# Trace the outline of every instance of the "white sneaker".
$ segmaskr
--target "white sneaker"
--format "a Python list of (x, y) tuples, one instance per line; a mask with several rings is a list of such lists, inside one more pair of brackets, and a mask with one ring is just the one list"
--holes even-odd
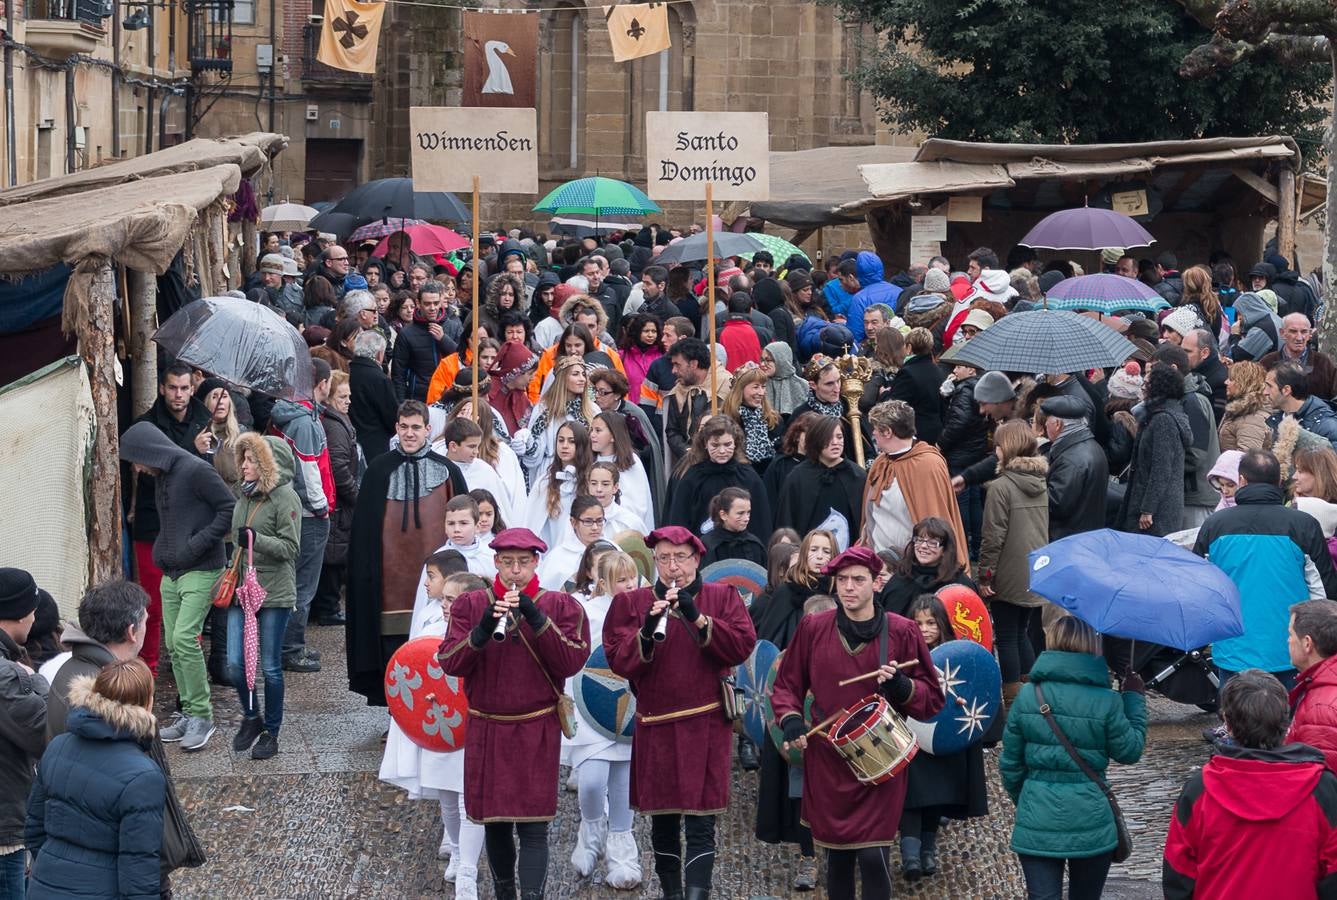
[(450, 857), (444, 873), (444, 880), (449, 883), (455, 883), (460, 866), (458, 853), (454, 853)]
[(593, 821), (581, 819), (576, 845), (571, 856), (572, 865), (580, 876), (585, 878), (591, 875), (603, 853), (608, 834), (608, 822), (607, 817)]
[(159, 733), (160, 740), (164, 743), (180, 742), (185, 734), (189, 721), (189, 717), (178, 711), (173, 713), (167, 723), (161, 726)]
[(448, 833), (443, 830), (443, 835), (439, 846), (437, 855), (438, 859), (444, 860), (448, 859), (456, 853), (457, 848), (450, 838)]
[(566, 791), (571, 792), (578, 792), (579, 788), (579, 781), (577, 769), (572, 766), (565, 784)]
[(607, 872), (605, 883), (610, 887), (620, 890), (634, 889), (640, 885), (643, 877), (640, 861), (640, 853), (632, 831), (610, 832), (607, 836), (607, 850), (606, 854)]
[(478, 900), (477, 875), (477, 867), (460, 866), (454, 886), (454, 894), (455, 900)]

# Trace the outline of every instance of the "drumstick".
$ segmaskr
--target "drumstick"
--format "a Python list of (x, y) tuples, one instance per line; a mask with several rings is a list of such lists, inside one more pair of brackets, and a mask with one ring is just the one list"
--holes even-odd
[[(838, 682), (838, 686), (845, 686), (849, 684), (873, 678), (877, 676), (881, 673), (881, 668), (867, 673), (849, 678)], [(905, 662), (894, 662), (889, 664), (899, 669), (911, 667), (918, 664), (919, 659), (912, 659)]]
[(831, 725), (844, 714), (845, 710), (840, 710), (812, 728), (803, 737), (810, 738), (819, 732), (822, 732)]

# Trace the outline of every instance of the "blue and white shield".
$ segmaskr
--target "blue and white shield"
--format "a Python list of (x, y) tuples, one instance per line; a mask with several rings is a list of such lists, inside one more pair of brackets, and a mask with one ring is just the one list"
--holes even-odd
[(594, 648), (585, 666), (573, 679), (574, 701), (578, 710), (594, 731), (611, 740), (622, 743), (631, 743), (636, 705), (627, 680), (615, 674), (609, 666), (604, 648), (601, 644)]
[(982, 740), (1001, 708), (1001, 671), (992, 653), (974, 641), (957, 639), (940, 645), (932, 650), (932, 658), (946, 701), (941, 711), (926, 722), (908, 718), (907, 723), (918, 739), (920, 748), (933, 755), (949, 755), (964, 750)]
[(744, 733), (759, 747), (768, 737), (768, 705), (765, 701), (767, 676), (780, 651), (772, 642), (762, 639), (757, 642), (749, 658), (735, 669), (735, 688), (742, 700), (742, 723)]
[(702, 582), (716, 584), (728, 584), (738, 590), (746, 606), (750, 607), (755, 597), (763, 591), (768, 579), (768, 575), (764, 567), (748, 560), (736, 559), (716, 561), (700, 571)]

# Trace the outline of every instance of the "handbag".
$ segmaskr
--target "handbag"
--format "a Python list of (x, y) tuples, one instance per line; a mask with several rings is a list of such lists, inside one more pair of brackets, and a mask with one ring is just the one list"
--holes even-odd
[(204, 865), (208, 860), (207, 854), (190, 826), (187, 815), (176, 793), (162, 743), (155, 735), (149, 742), (147, 753), (164, 773), (166, 784), (166, 790), (163, 817), (163, 837), (160, 853), (160, 871), (164, 877), (179, 868), (194, 868)]
[[(222, 609), (230, 606), (234, 598), (236, 588), (240, 580), (241, 570), (241, 548), (237, 547), (234, 552), (232, 561), (220, 574), (215, 581), (211, 589), (211, 602), (213, 607)], [(262, 498), (251, 510), (246, 518), (245, 527), (249, 528), (257, 511), (263, 504), (267, 498)]]
[[(578, 722), (573, 698), (557, 688), (543, 664), (521, 631), (517, 629), (516, 633), (533, 659), (557, 698), (556, 710), (563, 735), (568, 739), (573, 739), (577, 732)], [(534, 598), (535, 602), (542, 596), (543, 590)]]
[(726, 675), (720, 677), (722, 694), (721, 707), (725, 720), (730, 722), (737, 723), (742, 719), (745, 703), (745, 699), (741, 690), (737, 685), (735, 674), (732, 670)]
[(1132, 852), (1132, 841), (1121, 810), (1113, 793), (1106, 782), (1094, 771), (1075, 749), (1054, 718), (1051, 707), (1046, 702), (1040, 684), (1032, 682), (1039, 708), (1056, 737), (1082, 773), (1099, 787), (1111, 807), (1116, 827), (1117, 843), (1113, 853), (1113, 861), (1117, 863), (1127, 860)]

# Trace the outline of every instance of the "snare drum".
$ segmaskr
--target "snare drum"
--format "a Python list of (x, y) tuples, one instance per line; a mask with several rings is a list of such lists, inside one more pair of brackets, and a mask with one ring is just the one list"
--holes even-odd
[(910, 762), (918, 751), (917, 739), (903, 720), (882, 696), (870, 695), (848, 709), (833, 725), (827, 737), (861, 783), (880, 784), (900, 773)]

